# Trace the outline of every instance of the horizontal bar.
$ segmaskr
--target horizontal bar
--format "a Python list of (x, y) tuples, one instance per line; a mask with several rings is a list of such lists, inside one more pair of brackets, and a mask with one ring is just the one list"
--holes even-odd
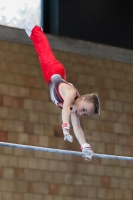
[[(0, 142), (0, 146), (3, 146), (15, 148), (20, 148), (28, 150), (36, 150), (38, 151), (49, 152), (63, 154), (67, 154), (81, 156), (85, 155), (81, 152), (75, 151), (64, 150), (60, 149), (49, 148), (43, 147), (32, 146), (19, 144), (10, 143)], [(100, 154), (96, 154), (96, 152), (93, 156), (93, 157), (98, 158), (114, 159), (119, 160), (124, 160), (133, 161), (133, 157), (120, 156), (114, 155)]]

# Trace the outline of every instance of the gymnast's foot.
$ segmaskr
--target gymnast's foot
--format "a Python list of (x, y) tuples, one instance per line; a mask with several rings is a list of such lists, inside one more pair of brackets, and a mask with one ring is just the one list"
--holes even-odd
[(25, 31), (30, 38), (32, 31), (32, 30), (35, 26), (36, 25), (30, 22), (26, 22), (25, 21), (24, 26)]

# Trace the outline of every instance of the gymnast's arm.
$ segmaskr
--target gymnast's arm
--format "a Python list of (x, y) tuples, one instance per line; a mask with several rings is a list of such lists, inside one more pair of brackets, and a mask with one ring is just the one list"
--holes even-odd
[(80, 121), (78, 116), (72, 113), (71, 116), (71, 120), (73, 128), (74, 133), (76, 137), (80, 144), (81, 145), (86, 143), (84, 132), (81, 127), (80, 125)]
[(79, 117), (74, 114), (71, 114), (71, 119), (73, 127), (73, 128), (75, 135), (81, 146), (82, 151), (84, 155), (82, 156), (86, 159), (84, 160), (89, 160), (89, 161), (91, 160), (93, 155), (93, 151), (91, 150), (91, 146), (87, 143), (86, 142), (85, 138), (84, 133), (80, 125)]
[(65, 93), (63, 106), (62, 111), (62, 122), (64, 123), (68, 123), (69, 124), (71, 113), (71, 112), (70, 108), (75, 99), (75, 94), (76, 96), (75, 90), (71, 89), (67, 89)]

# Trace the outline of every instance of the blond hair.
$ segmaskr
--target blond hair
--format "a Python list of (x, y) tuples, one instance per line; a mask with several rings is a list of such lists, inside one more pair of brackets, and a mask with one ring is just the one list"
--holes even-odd
[(86, 94), (81, 96), (86, 98), (84, 99), (85, 101), (94, 103), (94, 114), (99, 114), (100, 116), (100, 101), (97, 93), (92, 93), (90, 94)]

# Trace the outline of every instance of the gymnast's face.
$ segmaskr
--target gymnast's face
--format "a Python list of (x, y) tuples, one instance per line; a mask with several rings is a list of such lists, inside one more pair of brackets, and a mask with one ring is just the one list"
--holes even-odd
[(76, 114), (77, 116), (86, 115), (90, 116), (94, 114), (94, 104), (92, 102), (88, 102), (84, 100), (86, 98), (84, 97), (79, 97), (79, 98), (75, 100), (75, 102), (73, 106), (72, 113)]

